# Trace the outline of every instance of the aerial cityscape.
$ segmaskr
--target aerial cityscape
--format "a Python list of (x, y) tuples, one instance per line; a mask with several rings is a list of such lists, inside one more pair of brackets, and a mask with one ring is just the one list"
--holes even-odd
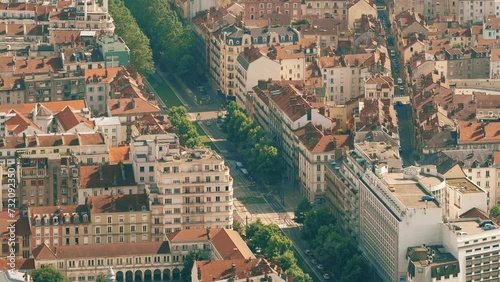
[(0, 164), (1, 188), (0, 231), (1, 237), (0, 282), (161, 282), (436, 282), (500, 281), (500, 0), (0, 0)]

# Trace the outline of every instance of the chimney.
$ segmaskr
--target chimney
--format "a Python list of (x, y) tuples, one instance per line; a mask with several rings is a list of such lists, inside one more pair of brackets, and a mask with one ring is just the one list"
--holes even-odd
[(8, 22), (6, 19), (5, 24), (5, 32), (7, 36), (8, 34)]
[(236, 266), (234, 262), (233, 262), (231, 266), (231, 274), (234, 279), (236, 276)]
[(98, 169), (99, 175), (101, 182), (103, 179), (103, 177), (102, 164), (99, 164)]
[(26, 24), (23, 24), (23, 35), (27, 35), (26, 28)]
[(207, 227), (206, 230), (207, 231), (206, 235), (208, 240), (210, 241), (211, 240), (210, 227)]
[(131, 100), (130, 104), (132, 109), (134, 109), (136, 105), (135, 106), (135, 101), (132, 97)]

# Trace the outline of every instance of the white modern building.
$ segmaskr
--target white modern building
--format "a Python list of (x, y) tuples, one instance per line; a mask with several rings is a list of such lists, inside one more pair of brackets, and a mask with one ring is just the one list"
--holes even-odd
[(102, 133), (106, 139), (107, 143), (111, 147), (115, 147), (125, 141), (124, 137), (123, 139), (124, 134), (122, 134), (122, 128), (119, 117), (99, 117), (97, 118), (93, 118), (91, 119), (95, 124), (96, 129)]

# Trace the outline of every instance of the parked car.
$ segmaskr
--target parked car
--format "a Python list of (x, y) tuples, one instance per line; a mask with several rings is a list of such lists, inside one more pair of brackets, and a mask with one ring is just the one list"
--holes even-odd
[(486, 231), (491, 230), (492, 230), (499, 228), (495, 225), (490, 224), (486, 224), (483, 229)]
[(305, 250), (305, 254), (309, 256), (311, 255), (311, 250)]
[(435, 197), (430, 195), (426, 195), (422, 196), (421, 200), (424, 201), (434, 201), (435, 199)]
[(318, 264), (316, 267), (318, 268), (316, 269), (323, 270), (324, 268), (324, 266), (322, 264)]
[(316, 265), (317, 263), (316, 259), (312, 259), (311, 262), (313, 265)]
[(469, 235), (467, 234), (469, 233), (465, 232), (459, 231), (461, 232), (457, 232), (457, 235), (462, 236)]
[(483, 220), (479, 223), (479, 227), (484, 227), (489, 224), (490, 225), (494, 225), (494, 222), (490, 220)]
[(322, 275), (325, 280), (330, 280), (331, 279), (330, 274), (326, 273), (322, 273), (324, 274)]

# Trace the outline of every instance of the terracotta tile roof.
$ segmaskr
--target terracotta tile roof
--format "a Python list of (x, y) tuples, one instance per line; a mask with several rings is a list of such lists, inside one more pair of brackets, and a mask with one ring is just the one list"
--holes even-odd
[[(118, 164), (114, 165), (109, 165), (106, 164), (102, 165), (98, 165), (80, 166), (80, 188), (112, 187), (119, 186), (123, 186), (132, 185), (136, 184), (133, 171), (131, 164), (126, 164), (122, 166)], [(99, 172), (99, 167), (101, 167), (101, 172)]]
[(296, 130), (295, 133), (301, 142), (307, 149), (313, 153), (320, 153), (332, 151), (337, 148), (341, 148), (348, 145), (349, 135), (334, 135), (325, 133), (310, 122), (303, 127)]
[(91, 209), (91, 214), (102, 213), (126, 212), (133, 211), (145, 211), (149, 210), (148, 203), (148, 194), (130, 194), (118, 195), (115, 194), (111, 195), (90, 196), (86, 199)]
[(139, 115), (142, 114), (150, 114), (148, 113), (158, 114), (162, 111), (156, 106), (141, 98), (132, 98), (130, 99), (108, 99), (108, 107), (110, 111), (111, 116)]
[(92, 133), (78, 133), (78, 136), (80, 145), (96, 145), (105, 144), (104, 136), (100, 133), (96, 133), (90, 132)]
[(113, 147), (109, 149), (109, 162), (112, 164), (121, 162), (128, 163), (130, 160), (130, 146), (121, 146), (119, 147)]
[(50, 32), (52, 37), (55, 44), (64, 44), (69, 45), (73, 43), (81, 41), (80, 40), (80, 30), (51, 30)]
[(121, 67), (111, 67), (113, 68), (99, 69), (85, 69), (84, 71), (84, 75), (86, 79), (87, 83), (89, 83), (89, 78), (93, 78), (94, 80), (94, 84), (97, 80), (95, 79), (101, 77), (103, 83), (108, 83), (112, 81), (116, 76)]
[(39, 126), (22, 114), (14, 110), (16, 114), (5, 122), (8, 131), (14, 134), (14, 135), (18, 135), (26, 130), (30, 127), (40, 132), (42, 132)]
[(15, 60), (15, 67), (14, 74), (24, 74), (41, 73), (56, 72), (62, 69), (62, 64), (60, 58), (46, 58), (48, 59), (40, 58), (31, 58), (27, 60), (23, 59)]
[(500, 100), (498, 96), (496, 95), (491, 95), (484, 93), (480, 93), (482, 94), (475, 94), (474, 96), (477, 106), (478, 109), (491, 109), (495, 108), (495, 109), (500, 107)]
[(378, 76), (373, 76), (368, 79), (365, 83), (366, 84), (373, 84), (381, 86), (383, 88), (393, 88), (394, 84), (394, 81), (392, 77), (384, 76), (376, 75)]
[(156, 117), (152, 114), (147, 114), (142, 117), (135, 120), (134, 124), (138, 130), (141, 135), (150, 134), (164, 134), (168, 132), (168, 130), (172, 128), (171, 122), (162, 115), (157, 115)]
[(500, 164), (500, 151), (497, 151), (493, 152), (493, 160), (494, 164)]
[(43, 34), (41, 25), (33, 24), (22, 24), (12, 23), (0, 22), (0, 33), (1, 35), (12, 36), (42, 36)]
[(60, 213), (60, 214), (64, 214), (83, 213), (88, 212), (87, 206), (85, 205), (63, 205), (61, 206), (31, 206), (29, 207), (30, 217), (33, 217), (32, 218), (36, 215), (54, 215)]
[(360, 53), (358, 54), (348, 54), (343, 57), (345, 64), (352, 67), (352, 66), (356, 66), (367, 67), (375, 62), (375, 54), (373, 53)]
[(74, 110), (80, 110), (86, 108), (85, 100), (69, 100), (67, 101), (59, 101), (47, 102), (35, 103), (13, 104), (8, 104), (0, 105), (0, 112), (8, 112), (11, 110), (15, 110), (24, 115), (31, 114), (36, 104), (40, 105), (45, 107), (54, 113), (57, 113), (63, 110), (67, 106), (71, 107)]
[(0, 90), (19, 90), (24, 89), (24, 81), (22, 78), (15, 76), (12, 76), (8, 77), (4, 77), (0, 78), (0, 80), (2, 83), (0, 85)]
[[(234, 230), (218, 228), (210, 228), (208, 232), (210, 233), (210, 240), (220, 255), (225, 259), (242, 259), (255, 258), (254, 254), (251, 251), (238, 233)], [(183, 230), (172, 233), (166, 235), (168, 240), (173, 243), (195, 242), (208, 241), (207, 230), (203, 229), (191, 229), (187, 230)]]
[(474, 208), (471, 209), (460, 215), (460, 218), (480, 218), (481, 220), (485, 220), (490, 218), (488, 214), (486, 212), (474, 207)]
[(500, 29), (500, 17), (498, 17), (495, 15), (488, 15), (485, 20), (484, 23), (484, 25), (486, 28), (491, 30)]
[(113, 257), (136, 256), (143, 255), (166, 254), (171, 252), (167, 241), (155, 241), (153, 242), (140, 242), (118, 243), (101, 245), (101, 244), (80, 245), (58, 246), (56, 255), (47, 245), (43, 244), (35, 248), (33, 252), (34, 259), (39, 261), (55, 259), (72, 259), (106, 257)]
[(490, 61), (492, 62), (496, 62), (500, 61), (500, 48), (493, 48), (492, 50), (491, 48)]
[(500, 122), (493, 122), (485, 124), (478, 122), (468, 122), (464, 121), (459, 123), (459, 136), (458, 140), (459, 144), (462, 143), (496, 143), (500, 142)]
[(329, 68), (336, 67), (342, 64), (339, 62), (341, 61), (337, 58), (339, 57), (320, 57), (319, 60), (319, 67), (322, 68)]
[(264, 263), (262, 259), (233, 259), (231, 260), (222, 260), (200, 261), (196, 261), (196, 266), (200, 272), (201, 276), (200, 282), (204, 282), (221, 281), (232, 280), (236, 277), (236, 279), (243, 279), (258, 276), (267, 273), (272, 273), (272, 271), (268, 264)]
[(84, 124), (87, 128), (93, 129), (95, 126), (94, 122), (78, 114), (74, 113), (72, 109), (68, 106), (56, 115), (56, 118), (60, 125), (64, 131), (68, 131), (80, 124)]
[[(22, 258), (24, 259), (16, 259), (14, 265), (14, 269), (19, 270), (34, 270), (35, 268), (35, 264), (34, 259), (30, 258), (26, 259)], [(2, 258), (4, 259), (0, 259), (0, 269), (3, 270), (7, 269), (11, 269), (10, 263), (10, 259)], [(8, 280), (10, 281), (14, 281), (14, 280)], [(6, 280), (1, 280), (4, 281), (8, 281)], [(15, 281), (19, 281), (20, 280), (16, 280)]]

